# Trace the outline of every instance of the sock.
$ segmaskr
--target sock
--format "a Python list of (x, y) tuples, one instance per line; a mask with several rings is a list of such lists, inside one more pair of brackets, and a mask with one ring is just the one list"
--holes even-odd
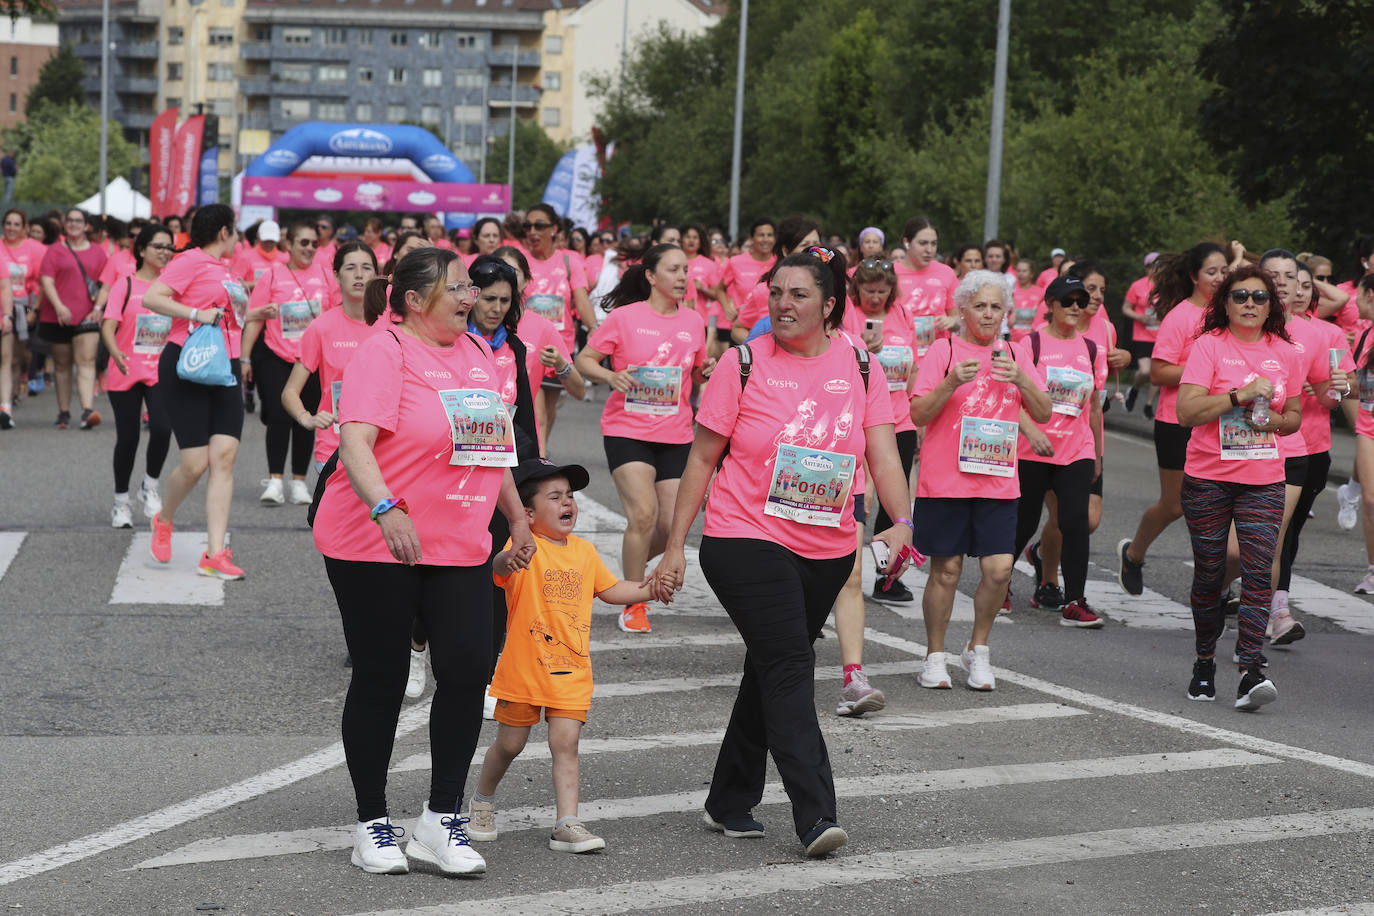
[(1288, 598), (1288, 591), (1284, 590), (1274, 590), (1271, 605), (1271, 610), (1276, 610), (1281, 607), (1286, 607)]
[(116, 505), (123, 504), (128, 504), (130, 501), (129, 493), (126, 491), (122, 493), (116, 492), (114, 496), (114, 502)]
[(159, 482), (157, 478), (150, 476), (145, 473), (145, 476), (142, 485), (144, 489), (154, 489), (159, 486)]
[(580, 818), (575, 815), (571, 816), (560, 817), (556, 822), (554, 829), (557, 830), (570, 823), (580, 822)]
[(492, 803), (494, 800), (494, 793), (491, 795), (485, 795), (475, 791), (473, 795), (473, 802), (480, 801), (484, 803)]
[(862, 664), (848, 664), (843, 666), (844, 680), (844, 686), (848, 686), (851, 681), (853, 672), (862, 670)]

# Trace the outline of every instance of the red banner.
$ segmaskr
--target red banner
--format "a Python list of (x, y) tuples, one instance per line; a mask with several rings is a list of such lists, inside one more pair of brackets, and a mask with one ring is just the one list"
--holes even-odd
[(175, 135), (178, 108), (171, 108), (157, 115), (153, 122), (150, 133), (150, 158), (149, 163), (150, 197), (153, 215), (160, 218), (168, 215), (173, 140)]
[(185, 214), (197, 198), (197, 183), (203, 135), (204, 115), (198, 115), (187, 119), (176, 131), (172, 152), (171, 173), (167, 203), (167, 213)]

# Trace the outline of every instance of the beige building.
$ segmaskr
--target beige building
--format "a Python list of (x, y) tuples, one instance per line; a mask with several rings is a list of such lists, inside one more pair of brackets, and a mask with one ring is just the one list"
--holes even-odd
[(58, 45), (58, 26), (53, 22), (34, 22), (29, 16), (0, 21), (0, 67), (4, 68), (2, 77), (3, 87), (0, 91), (0, 128), (12, 128), (24, 120), (26, 98), (31, 88), (37, 81), (39, 70), (55, 52)]
[(596, 113), (595, 102), (587, 93), (589, 78), (595, 74), (618, 75), (626, 33), (629, 38), (629, 52), (633, 53), (636, 40), (665, 24), (678, 31), (696, 35), (717, 22), (726, 10), (723, 0), (588, 0), (576, 6), (569, 1), (562, 9), (551, 9), (544, 14), (542, 92), (540, 102), (539, 122), (554, 141), (589, 141)]

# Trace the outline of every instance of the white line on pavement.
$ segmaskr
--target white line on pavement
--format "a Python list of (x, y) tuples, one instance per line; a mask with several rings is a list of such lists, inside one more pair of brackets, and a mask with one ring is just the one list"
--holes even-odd
[[(738, 671), (726, 674), (686, 678), (670, 678), (604, 683), (595, 683), (593, 698), (626, 697), (637, 697), (645, 694), (699, 690), (708, 688), (737, 687), (742, 676)], [(919, 662), (886, 662), (867, 665), (864, 670), (870, 676), (893, 674), (913, 674), (919, 670)], [(842, 666), (827, 666), (815, 668), (815, 680), (841, 680), (843, 676)]]
[[(93, 834), (49, 848), (33, 855), (0, 865), (0, 886), (52, 870), (147, 837), (317, 775), (344, 763), (343, 743), (337, 742), (311, 754), (228, 786), (195, 797)], [(397, 737), (428, 725), (431, 699), (403, 711), (397, 729)]]
[(196, 568), (202, 554), (207, 548), (206, 532), (178, 531), (173, 538), (171, 563), (163, 565), (153, 559), (150, 552), (151, 536), (150, 532), (135, 532), (120, 568), (109, 600), (109, 604), (159, 604), (223, 606), (225, 582), (217, 578), (198, 575)]
[(642, 635), (620, 638), (598, 639), (593, 641), (589, 647), (591, 652), (620, 651), (637, 651), (647, 649), (699, 647), (737, 646), (740, 650), (744, 650), (744, 642), (733, 626), (716, 633), (674, 635), (668, 636)]
[(1374, 916), (1374, 902), (1360, 902), (1362, 903), (1339, 904), (1334, 906), (1311, 909), (1293, 910), (1266, 914), (1266, 916)]
[[(1055, 697), (1063, 701), (1098, 709), (1264, 753), (1325, 767), (1369, 778), (1374, 778), (1374, 765), (1268, 740), (1252, 735), (1220, 728), (1180, 716), (1153, 710), (1052, 683), (1042, 679), (995, 667), (996, 678)], [(865, 640), (924, 657), (927, 648), (918, 643), (866, 627)]]
[[(1225, 767), (1277, 764), (1279, 760), (1235, 749), (1221, 748), (1212, 750), (975, 767), (939, 771), (896, 773), (878, 776), (838, 778), (833, 781), (837, 797), (846, 798), (937, 793), (971, 789), (1203, 770)], [(193, 843), (174, 852), (133, 866), (141, 869), (349, 848), (352, 843), (353, 825), (277, 833), (214, 838)], [(615, 799), (585, 800), (579, 806), (579, 816), (588, 821), (602, 822), (700, 810), (706, 795), (704, 788), (685, 792)], [(503, 832), (547, 828), (557, 819), (554, 808), (547, 806), (530, 806), (498, 811), (498, 827)], [(761, 804), (778, 806), (789, 802), (781, 783), (766, 784)], [(400, 822), (409, 832), (413, 821)]]
[(4, 576), (26, 537), (27, 532), (0, 532), (0, 579)]
[[(871, 730), (888, 731), (922, 729), (963, 725), (1062, 718), (1089, 715), (1087, 711), (1058, 703), (1031, 703), (941, 711), (923, 714), (887, 715), (870, 719), (822, 720), (822, 730), (832, 740), (851, 737), (856, 731)], [(723, 733), (720, 729), (707, 732), (695, 732), (603, 738), (582, 737), (579, 742), (579, 756), (719, 744)], [(407, 756), (390, 769), (392, 773), (430, 769), (433, 759), (428, 751)], [(521, 755), (519, 760), (545, 760), (551, 757), (546, 743), (530, 742)], [(478, 767), (482, 762), (487, 746), (477, 748), (472, 764)]]
[(1153, 826), (1138, 826), (1065, 835), (859, 855), (818, 862), (777, 864), (728, 872), (679, 876), (653, 881), (626, 882), (412, 908), (375, 911), (357, 916), (530, 916), (537, 914), (612, 914), (746, 900), (786, 892), (793, 893), (887, 881), (929, 878), (1198, 849), (1234, 847), (1363, 832), (1374, 828), (1374, 809), (1358, 808), (1320, 812)]
[[(1126, 595), (1121, 589), (1114, 577), (1110, 580), (1089, 577), (1085, 584), (1085, 598), (1094, 611), (1105, 616), (1110, 620), (1131, 627), (1174, 630), (1193, 628), (1193, 620), (1190, 608), (1148, 588), (1138, 597)], [(1023, 557), (1015, 563), (1015, 569), (1034, 580), (1034, 568)], [(1105, 572), (1111, 572), (1093, 563), (1092, 568)]]
[(1333, 621), (1344, 628), (1353, 632), (1367, 635), (1374, 634), (1374, 604), (1356, 595), (1342, 591), (1294, 573), (1290, 586), (1290, 603), (1301, 612)]

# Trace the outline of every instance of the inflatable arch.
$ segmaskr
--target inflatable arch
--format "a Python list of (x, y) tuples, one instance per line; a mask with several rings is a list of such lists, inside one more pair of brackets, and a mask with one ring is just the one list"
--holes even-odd
[(287, 177), (312, 156), (345, 156), (381, 158), (405, 158), (415, 163), (431, 181), (439, 183), (472, 184), (475, 178), (469, 169), (448, 151), (440, 141), (426, 129), (409, 125), (354, 124), (323, 122), (308, 122), (292, 128), (247, 167), (245, 177)]

